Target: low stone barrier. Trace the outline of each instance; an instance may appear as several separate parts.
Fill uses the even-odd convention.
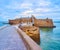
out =
[[[17,31],[22,38],[22,41],[23,39],[25,46],[26,44],[27,50],[41,50],[40,46],[35,42],[24,32],[20,29],[21,28],[16,27]]]

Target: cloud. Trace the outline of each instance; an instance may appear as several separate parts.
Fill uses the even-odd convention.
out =
[[[26,10],[26,11],[21,14],[28,14],[33,13],[33,10]]]
[[[40,6],[48,6],[52,3],[51,2],[43,0],[41,0],[39,3]]]
[[[32,4],[33,3],[24,3],[26,2],[20,3],[16,1],[12,1],[10,4],[6,5],[6,8],[9,9],[26,9],[31,8]]]
[[[52,18],[54,18],[52,19],[57,18],[57,15],[59,19],[60,13],[60,4],[58,0],[52,1],[54,0],[11,0],[7,2],[9,3],[6,2],[7,0],[3,2],[3,0],[0,1],[2,1],[0,5],[0,19],[2,16],[2,19],[6,18],[7,19],[11,18],[10,19],[14,18],[18,18],[22,16],[25,17],[33,15],[38,17],[41,16],[43,18],[47,17],[46,16],[50,18]],[[52,16],[53,16],[54,17],[52,17]]]
[[[22,3],[20,7],[21,8],[27,8],[28,9],[32,7],[32,4],[30,3]]]
[[[33,12],[33,10],[27,10],[23,12],[22,12],[16,16],[28,17],[26,16],[31,16],[31,15]]]
[[[46,12],[44,13],[51,11],[51,9],[47,8],[37,8],[36,7],[35,12],[41,12],[39,13]]]

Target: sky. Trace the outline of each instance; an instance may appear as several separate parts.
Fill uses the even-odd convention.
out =
[[[31,17],[29,16],[33,15],[37,18],[48,18],[46,17],[54,19],[60,19],[60,0],[0,0],[0,21],[8,21],[9,19],[13,19],[23,17],[29,17],[27,16]]]

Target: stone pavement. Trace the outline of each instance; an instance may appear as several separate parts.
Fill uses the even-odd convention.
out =
[[[1,30],[0,31],[0,50],[27,50],[25,46],[23,41],[22,40],[22,39],[16,30],[13,26],[9,26],[11,27],[7,27]]]

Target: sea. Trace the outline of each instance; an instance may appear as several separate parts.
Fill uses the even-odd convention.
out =
[[[0,27],[4,26],[6,24],[0,23]]]
[[[42,50],[60,50],[60,22],[59,21],[55,21],[54,24],[56,27],[57,28],[40,28],[40,45],[38,46],[40,46]],[[6,24],[0,23],[0,27],[5,26],[3,25],[8,25]]]
[[[4,26],[5,25],[9,25],[8,22],[9,21],[0,21],[0,27]]]
[[[60,50],[60,21],[55,21],[54,24],[56,27],[57,28],[40,28],[40,46],[42,49],[43,50]]]

